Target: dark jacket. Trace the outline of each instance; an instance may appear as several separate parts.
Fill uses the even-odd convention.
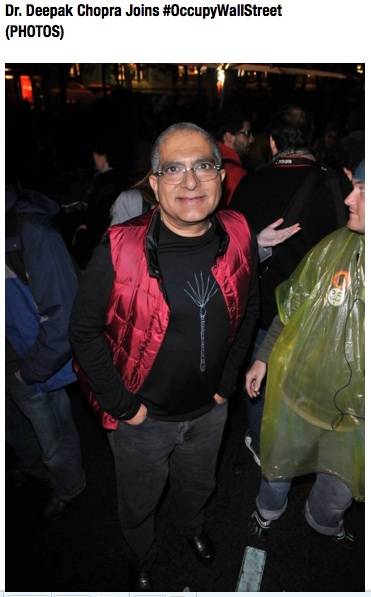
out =
[[[40,391],[51,391],[73,382],[75,378],[71,364],[71,349],[68,337],[68,326],[72,305],[77,288],[77,276],[70,257],[61,237],[52,224],[52,220],[59,210],[58,205],[46,196],[32,191],[25,191],[18,195],[11,189],[7,189],[6,238],[6,332],[7,348],[6,353],[7,375],[19,369],[22,377],[27,384],[35,385]]]
[[[110,225],[111,219],[111,206],[125,187],[120,173],[114,168],[102,173],[97,173],[94,177],[92,185],[85,198],[88,206],[87,208],[85,225],[77,233],[75,242],[76,246],[75,251],[75,255],[80,267],[85,268],[91,257],[95,247],[99,244],[105,232]]]
[[[259,169],[243,179],[236,190],[230,206],[242,212],[256,233],[282,216],[285,220],[282,227],[299,222],[302,230],[282,244],[273,248],[272,257],[261,264],[260,280],[261,284],[261,327],[267,330],[276,313],[275,294],[275,287],[288,278],[305,254],[325,236],[346,223],[347,217],[347,210],[343,202],[351,189],[351,184],[345,176],[339,175],[309,158],[285,156],[274,160],[268,165]],[[305,180],[308,176],[312,176],[313,185],[311,184],[305,200],[301,203],[300,196]],[[293,204],[299,202],[300,209],[295,210]]]

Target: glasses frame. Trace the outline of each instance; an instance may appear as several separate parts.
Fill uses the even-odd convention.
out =
[[[252,137],[252,132],[250,131],[241,130],[236,133],[237,134],[241,134],[249,138]]]
[[[208,182],[215,179],[222,168],[222,164],[214,164],[213,165],[211,161],[208,163],[212,164],[213,168],[215,172],[215,176],[209,179],[204,181],[200,180],[195,169],[195,165],[188,167],[182,165],[182,176],[179,181],[175,182],[171,182],[166,180],[164,170],[160,169],[155,172],[154,171],[154,175],[159,178],[163,178],[164,182],[171,185],[177,185],[182,183],[187,172],[192,171],[195,177],[199,183]],[[207,160],[201,160],[205,162],[209,160]]]

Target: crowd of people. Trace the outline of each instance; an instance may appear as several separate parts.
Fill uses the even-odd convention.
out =
[[[285,510],[293,477],[315,472],[316,479],[306,504],[305,517],[312,529],[341,543],[355,541],[344,525],[344,516],[353,499],[364,501],[364,294],[365,170],[361,136],[339,138],[330,126],[315,144],[313,118],[301,106],[289,105],[275,112],[261,135],[257,135],[248,117],[225,118],[213,135],[195,123],[177,121],[157,135],[139,180],[127,188],[111,154],[109,140],[97,142],[91,150],[96,172],[76,211],[68,204],[63,222],[72,215],[73,225],[64,242],[53,221],[60,207],[41,192],[25,190],[12,179],[6,193],[6,439],[18,458],[10,479],[32,476],[50,484],[50,497],[44,507],[44,523],[61,516],[86,486],[78,436],[65,387],[78,379],[82,391],[105,429],[114,460],[122,540],[131,569],[130,590],[153,590],[151,571],[156,564],[156,512],[167,483],[174,499],[173,521],[197,557],[206,564],[214,560],[216,548],[205,530],[205,508],[215,488],[216,465],[228,412],[228,401],[242,395],[247,407],[245,444],[263,474],[247,532],[264,535]]]

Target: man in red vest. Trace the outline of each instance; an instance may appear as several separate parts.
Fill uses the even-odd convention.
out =
[[[87,269],[76,300],[71,321],[71,337],[76,356],[79,376],[94,408],[100,412],[104,426],[110,430],[108,435],[115,462],[120,520],[126,552],[133,569],[132,590],[152,590],[150,570],[156,557],[155,528],[155,512],[168,480],[175,505],[174,522],[201,562],[208,563],[214,559],[214,546],[204,530],[204,508],[215,487],[215,468],[227,414],[227,400],[234,392],[239,370],[248,349],[258,315],[258,293],[256,279],[256,254],[249,227],[243,215],[232,211],[217,210],[225,174],[217,144],[207,132],[192,123],[178,123],[165,130],[153,145],[150,182],[158,203],[157,209],[110,228]]]

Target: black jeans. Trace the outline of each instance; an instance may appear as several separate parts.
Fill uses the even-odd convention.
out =
[[[227,404],[220,406],[216,404],[211,411],[191,421],[173,422],[154,420],[148,416],[140,426],[132,426],[122,422],[117,430],[109,433],[109,440],[114,455],[118,497],[119,515],[128,558],[135,567],[149,570],[156,556],[155,537],[155,511],[168,479],[176,508],[175,524],[182,534],[189,537],[199,534],[202,530],[204,522],[204,507],[215,487],[215,471],[217,459],[227,415]]]

